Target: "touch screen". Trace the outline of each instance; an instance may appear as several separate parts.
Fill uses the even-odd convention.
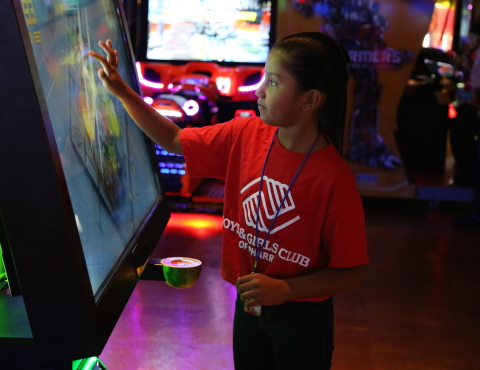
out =
[[[127,83],[136,90],[133,64],[115,0],[21,0],[26,20],[37,70],[67,184],[86,261],[93,292],[97,292],[159,195],[157,179],[152,166],[150,148],[143,134],[130,118],[119,101],[106,91],[97,75],[100,64],[87,53],[91,50],[104,53],[97,45],[98,40],[111,39],[115,48],[119,51],[119,71]]]

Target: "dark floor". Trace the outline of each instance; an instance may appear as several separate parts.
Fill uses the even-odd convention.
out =
[[[333,369],[375,370],[416,369],[480,370],[480,230],[465,230],[453,227],[451,218],[463,214],[467,208],[465,204],[441,204],[433,210],[424,201],[364,199],[371,261],[367,281],[359,290],[338,295],[335,300],[336,323],[334,361]],[[140,281],[100,358],[110,370],[145,370],[166,369],[171,370],[232,369],[231,328],[235,291],[219,274],[220,250],[221,216],[208,214],[174,213],[163,237],[153,257],[187,256],[203,260],[202,273],[196,285],[187,289],[174,289],[162,282]]]

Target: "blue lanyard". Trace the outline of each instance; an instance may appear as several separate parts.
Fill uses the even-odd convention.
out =
[[[278,216],[294,183],[306,161],[312,152],[318,141],[320,137],[320,133],[318,133],[317,137],[296,172],[287,190],[284,195],[282,200],[277,209],[274,217],[261,246],[258,245],[258,235],[260,206],[260,202],[263,184],[263,180],[267,163],[275,140],[278,137],[278,127],[275,132],[269,147],[264,163],[262,170],[260,181],[258,194],[257,199],[256,221],[255,230],[255,255],[253,273],[257,273],[257,266],[260,255],[272,230]]]

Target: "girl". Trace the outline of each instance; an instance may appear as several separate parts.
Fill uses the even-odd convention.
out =
[[[322,33],[308,32],[285,37],[271,49],[265,67],[265,80],[256,92],[260,117],[240,118],[221,124],[199,128],[181,129],[157,112],[123,82],[117,71],[118,59],[110,41],[98,43],[106,53],[106,57],[90,52],[102,65],[99,76],[108,90],[118,97],[139,127],[165,150],[184,156],[190,176],[225,179],[224,214],[222,248],[222,276],[237,287],[238,295],[234,320],[234,360],[236,369],[330,369],[333,347],[333,310],[332,295],[356,288],[362,283],[368,261],[363,210],[353,175],[337,150],[343,139],[346,88],[348,76],[345,54],[335,41]]]

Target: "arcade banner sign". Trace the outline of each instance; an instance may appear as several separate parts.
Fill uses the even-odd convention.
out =
[[[427,32],[435,1],[430,0],[279,0],[277,36],[279,38],[298,32],[319,31],[331,36],[345,47],[351,60],[349,67],[351,74],[349,89],[344,155],[356,177],[359,190],[364,195],[375,195],[410,198],[414,196],[414,186],[408,182],[393,132],[397,131],[396,110],[417,56],[421,49],[424,36]]]

